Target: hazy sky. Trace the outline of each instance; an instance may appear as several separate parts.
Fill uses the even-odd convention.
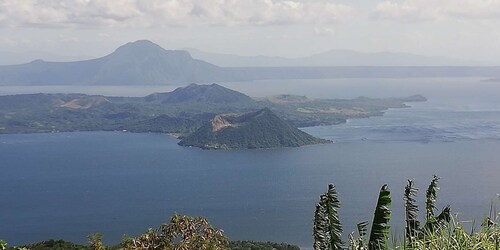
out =
[[[293,57],[307,55],[332,49],[348,49],[371,52],[385,51],[404,52],[426,55],[445,56],[453,58],[500,62],[500,0],[261,0],[0,0],[0,51],[18,52],[23,51],[41,51],[61,55],[76,55],[99,56],[109,53],[121,44],[140,39],[149,39],[168,49],[197,48],[205,51],[231,53],[245,55],[272,55]]]

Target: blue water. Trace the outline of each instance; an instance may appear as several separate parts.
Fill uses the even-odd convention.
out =
[[[446,108],[437,101],[432,99],[423,103],[410,103],[411,108],[399,109],[393,109],[389,111],[383,117],[374,117],[366,119],[355,119],[349,120],[347,124],[343,124],[335,126],[326,126],[303,128],[303,130],[317,136],[330,139],[336,142],[348,142],[371,141],[381,142],[400,141],[410,141],[427,143],[432,142],[453,142],[467,140],[479,140],[500,139],[500,106],[496,109],[485,108],[477,109]]]
[[[480,219],[489,212],[490,203],[500,192],[500,106],[497,92],[491,92],[499,86],[466,84],[459,88],[451,84],[432,86],[427,82],[424,88],[412,85],[385,94],[394,96],[416,91],[431,97],[428,103],[414,103],[411,108],[390,110],[382,117],[350,120],[347,124],[337,126],[306,128],[309,133],[334,140],[334,144],[282,149],[261,150],[209,151],[179,147],[176,139],[165,135],[106,132],[12,135],[0,135],[0,237],[15,245],[52,238],[60,238],[84,243],[86,235],[101,231],[107,243],[118,243],[124,234],[136,235],[169,219],[173,212],[207,217],[212,224],[225,230],[231,239],[283,241],[310,248],[312,242],[311,231],[314,206],[319,196],[331,182],[336,184],[342,203],[340,215],[347,233],[354,230],[356,222],[371,220],[378,191],[381,185],[387,182],[393,192],[393,231],[403,233],[402,194],[406,179],[412,177],[420,188],[419,201],[423,209],[424,190],[434,173],[441,176],[441,189],[438,194],[438,208],[449,203],[462,220]],[[305,93],[302,83],[287,89],[292,93]],[[323,90],[340,85],[326,86],[320,81]],[[310,88],[311,95],[318,90]]]

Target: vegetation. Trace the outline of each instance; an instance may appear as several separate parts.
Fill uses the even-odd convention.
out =
[[[229,249],[229,243],[227,238],[224,234],[222,230],[212,227],[205,218],[199,217],[195,217],[181,216],[176,214],[172,218],[169,224],[163,224],[156,230],[150,229],[144,234],[135,238],[126,238],[123,243],[123,247],[126,249],[152,249],[179,250],[188,249],[211,250],[222,250]]]
[[[169,223],[165,223],[156,229],[149,229],[143,234],[137,237],[125,237],[120,245],[108,247],[102,244],[102,234],[95,234],[88,236],[89,245],[80,245],[61,240],[50,240],[27,245],[19,247],[8,247],[6,241],[0,240],[0,250],[115,250],[119,249],[124,250],[130,249],[131,250],[189,250],[193,249],[200,250],[300,250],[297,246],[281,243],[245,241],[239,241],[229,242],[223,231],[219,229],[212,227],[204,217],[198,217],[182,216],[175,213]]]
[[[94,250],[106,250],[106,248],[102,242],[102,235],[98,233],[88,236],[89,244],[90,244],[90,248]]]
[[[218,114],[251,112],[267,107],[274,112],[282,119],[297,127],[340,124],[351,118],[381,115],[383,111],[389,108],[400,108],[405,107],[405,102],[418,101],[425,101],[424,97],[394,98],[382,99],[358,98],[351,100],[302,99],[291,96],[282,96],[265,99],[255,100],[241,93],[228,89],[216,84],[206,85],[199,85],[194,84],[166,93],[158,93],[142,97],[112,97],[78,94],[35,94],[4,96],[0,96],[0,134],[17,133],[63,132],[80,131],[119,131],[169,133],[177,134],[183,136],[189,135]]]
[[[22,246],[21,248],[23,248],[31,250],[91,250],[94,249],[90,246],[81,245],[75,244],[71,242],[60,240],[55,240],[51,239],[51,240],[44,241],[31,244]],[[18,248],[8,248],[11,249],[20,249]]]
[[[391,212],[390,208],[391,204],[391,195],[389,190],[387,184],[382,186],[379,194],[378,201],[376,207],[373,221],[370,235],[368,249],[386,249],[388,245],[389,234],[390,232],[390,228],[389,224],[391,216]]]
[[[233,250],[299,250],[301,249],[297,246],[292,245],[284,243],[261,242],[250,241],[231,241],[230,244],[230,249]]]
[[[94,250],[100,248],[95,248],[90,241],[88,245],[81,245],[66,241],[62,240],[49,240],[45,241],[27,245],[20,247],[7,248],[6,242],[3,246],[0,240],[0,250],[17,250],[21,249],[32,250]],[[299,250],[301,249],[297,246],[284,243],[262,242],[250,241],[229,241],[229,249],[234,250]],[[99,249],[112,250],[121,250],[125,249],[122,244],[114,246],[103,246],[104,248]],[[159,249],[157,248],[150,248],[153,249]]]
[[[219,115],[190,135],[182,139],[178,145],[199,147],[205,149],[231,149],[254,148],[264,148],[295,147],[328,142],[327,140],[316,138],[294,127],[281,119],[268,109],[266,108],[259,111],[241,114]]]
[[[314,249],[342,249],[344,244],[342,241],[341,237],[343,229],[342,228],[337,211],[340,207],[340,202],[334,185],[330,184],[326,193],[320,196],[320,200],[316,207],[313,235],[314,239]]]
[[[339,249],[362,250],[410,249],[435,250],[446,249],[495,250],[500,249],[500,217],[492,207],[490,214],[480,226],[477,232],[473,225],[469,233],[458,219],[459,218],[451,216],[450,206],[446,206],[439,215],[435,215],[438,184],[439,178],[434,176],[426,191],[426,219],[423,228],[418,220],[418,207],[415,197],[418,190],[414,186],[413,180],[409,180],[404,192],[405,212],[405,236],[401,239],[395,238],[390,241],[389,237],[390,231],[389,222],[391,218],[391,195],[388,189],[387,185],[383,185],[380,192],[376,207],[369,240],[367,245],[366,240],[368,222],[362,222],[358,224],[358,237],[356,238],[353,233],[349,234],[347,248],[344,248],[341,237],[332,237],[332,235],[339,235],[343,232],[340,220],[336,220],[335,226],[327,226],[330,221],[330,217],[337,214],[340,204],[334,186],[330,184],[327,192],[321,196],[315,211],[313,234],[315,242],[313,246],[315,250],[328,250]],[[326,200],[329,195],[335,198],[335,202],[329,204]]]

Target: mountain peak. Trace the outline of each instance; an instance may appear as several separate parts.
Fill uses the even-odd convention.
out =
[[[227,149],[250,148],[267,148],[294,147],[322,143],[328,143],[329,141],[322,139],[316,138],[292,126],[288,123],[280,118],[268,108],[264,108],[253,112],[234,114],[225,114],[217,115],[209,122],[190,135],[180,141],[178,145],[199,147],[203,149]]]
[[[265,107],[259,110],[254,112],[254,116],[263,115],[276,115],[267,107]]]
[[[253,100],[251,98],[244,94],[224,87],[220,85],[213,83],[215,84],[205,85],[191,84],[185,87],[178,88],[163,97],[163,103],[183,103],[187,102],[202,103],[208,103],[219,104],[241,102],[250,102]]]
[[[145,58],[168,58],[176,63],[190,63],[193,59],[189,53],[189,52],[181,50],[166,50],[160,46],[148,40],[138,40],[134,42],[130,42],[121,46],[114,51],[110,56],[113,57],[118,58],[119,61],[124,60],[131,60]]]
[[[114,54],[129,54],[134,55],[143,54],[141,55],[154,53],[156,54],[165,52],[165,50],[160,46],[148,40],[138,40],[136,41],[127,43],[119,47],[115,50]]]
[[[160,46],[148,40],[140,40],[124,44],[108,55],[98,58],[82,61],[54,63],[36,61],[12,67],[0,66],[0,84],[36,84],[61,85],[72,84],[76,85],[99,84],[118,84],[123,85],[136,84],[140,85],[153,84],[182,84],[194,82],[221,80],[232,78],[225,70],[204,61],[193,59],[187,51],[175,50],[165,50]]]

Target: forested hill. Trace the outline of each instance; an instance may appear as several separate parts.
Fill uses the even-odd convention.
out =
[[[323,143],[327,143],[328,141],[314,137],[294,127],[280,118],[267,108],[258,111],[239,114],[226,114],[218,115],[209,122],[208,122],[196,131],[179,142],[179,145],[186,146],[192,146],[207,149],[229,149],[262,148],[297,147],[307,145]]]
[[[143,99],[148,102],[176,104],[189,103],[197,103],[228,104],[228,105],[236,103],[250,103],[254,101],[252,98],[244,94],[221,86],[217,84],[203,85],[191,84],[185,87],[178,88],[171,92],[163,93],[155,93],[147,96]]]

